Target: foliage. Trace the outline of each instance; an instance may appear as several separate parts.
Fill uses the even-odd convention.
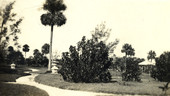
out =
[[[8,55],[7,56],[7,63],[10,64],[14,63],[15,64],[20,65],[24,64],[24,59],[23,54],[19,51],[17,51],[13,50],[15,51],[10,51]]]
[[[125,59],[120,57],[116,57],[116,60],[112,66],[114,70],[115,69],[122,72],[125,70],[125,64],[124,66]]]
[[[29,58],[26,58],[26,62],[28,66],[34,66],[35,62],[34,63],[34,59],[31,55]]]
[[[8,49],[9,52],[13,52],[14,50],[15,49],[11,46],[9,46]]]
[[[134,56],[135,55],[135,51],[133,47],[132,49],[132,46],[129,44],[127,43],[123,45],[121,52],[124,53],[125,53],[126,56]]]
[[[158,74],[157,69],[156,68],[152,68],[151,73],[151,77],[155,79],[156,81]]]
[[[20,33],[19,25],[21,24],[22,20],[22,18],[20,18],[17,20],[15,19],[17,18],[15,18],[17,14],[16,13],[12,13],[13,6],[15,2],[13,2],[9,3],[8,5],[6,5],[4,9],[0,10],[0,23],[1,21],[0,26],[0,30],[1,28],[0,33],[0,62],[1,60],[0,64],[1,63],[5,62],[5,58],[7,55],[7,46],[9,45],[9,41],[11,40],[13,41],[15,46],[18,48],[20,48],[20,46],[17,41],[18,39],[18,38],[17,34]]]
[[[141,72],[139,68],[139,64],[138,66],[139,63],[144,61],[144,59],[137,58],[133,57],[132,59],[132,57],[128,57],[127,59],[126,57],[126,63],[127,63],[126,67],[126,71],[122,74],[122,80],[125,81],[141,81],[140,74],[141,76]]]
[[[30,52],[28,51],[30,50],[28,45],[26,44],[24,45],[23,46],[23,50],[25,53],[25,59],[26,57],[26,52]]]
[[[43,66],[47,66],[48,64],[48,59],[45,55],[44,57],[43,54],[37,49],[35,49],[33,55],[34,55],[33,60],[31,58],[27,59],[29,63],[30,62],[34,62],[34,65],[31,66],[38,66],[36,67]]]
[[[162,54],[157,58],[156,59],[156,71],[155,69],[152,73],[152,76],[156,78],[160,81],[165,81],[169,82],[170,80],[170,52],[165,52]]]
[[[111,76],[109,71],[108,70],[112,62],[112,60],[113,59],[109,58],[109,52],[114,49],[118,41],[109,43],[111,46],[107,46],[102,40],[98,40],[103,36],[104,38],[104,34],[102,33],[108,33],[106,32],[102,32],[105,31],[100,29],[99,33],[100,35],[99,37],[95,37],[94,33],[92,39],[87,40],[85,36],[84,36],[81,41],[78,42],[77,47],[73,46],[70,46],[69,51],[70,52],[64,52],[62,58],[62,67],[60,71],[61,75],[62,75],[64,80],[68,81],[79,82],[108,82],[111,80]],[[97,31],[96,33],[98,34]]]
[[[51,26],[51,31],[50,46],[50,52],[49,50],[50,55],[49,62],[50,60],[48,67],[49,72],[51,69],[52,59],[51,61],[52,57],[52,43],[53,33],[53,29],[54,25],[57,25],[58,27],[64,25],[66,22],[66,18],[63,13],[64,10],[66,10],[66,7],[64,3],[63,5],[63,0],[46,0],[45,4],[43,5],[43,9],[47,11],[47,12],[46,14],[42,14],[40,20],[41,18],[41,23],[46,26],[47,25]]]
[[[152,60],[156,58],[156,54],[155,51],[150,50],[147,57],[148,60],[151,60],[152,63]]]
[[[46,43],[42,46],[41,50],[42,54],[48,54],[49,53],[49,49],[50,45]]]
[[[107,29],[106,26],[105,21],[103,24],[102,22],[99,26],[98,24],[94,31],[92,31],[92,38],[94,42],[98,42],[98,43],[102,41],[105,45],[106,44],[107,47],[109,51],[109,55],[115,55],[113,54],[114,52],[115,47],[116,48],[115,44],[116,46],[119,42],[119,40],[117,39],[113,42],[111,42],[107,43],[107,39],[108,40],[110,35],[111,29]]]
[[[46,0],[45,4],[43,5],[43,9],[48,11],[46,12],[48,13],[41,15],[41,23],[44,25],[51,25],[49,26],[54,25],[60,26],[64,24],[65,24],[66,20],[65,16],[63,15],[62,10],[63,12],[66,8],[65,4],[63,4],[63,0]]]

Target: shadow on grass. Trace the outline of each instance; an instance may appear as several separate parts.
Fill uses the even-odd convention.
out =
[[[26,85],[16,84],[1,83],[0,84],[1,88],[0,86],[0,96],[49,96],[48,93],[35,87]]]
[[[16,82],[16,79],[22,76],[32,75],[29,73],[25,73],[25,71],[32,71],[27,69],[28,68],[21,68],[11,69],[10,66],[2,65],[0,67],[0,82]]]

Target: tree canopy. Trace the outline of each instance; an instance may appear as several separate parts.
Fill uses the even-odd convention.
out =
[[[151,60],[152,63],[152,60],[156,58],[156,53],[154,52],[156,51],[150,50],[147,57],[148,60]]]
[[[134,56],[135,55],[135,51],[133,47],[132,49],[132,46],[130,44],[126,43],[125,43],[122,48],[121,52],[124,53],[125,53],[126,56]]]
[[[30,50],[28,45],[26,44],[24,45],[23,46],[23,50],[25,53],[25,59],[26,57],[26,52],[30,52],[28,51]]]
[[[46,43],[42,46],[41,50],[42,54],[48,54],[49,53],[49,49],[50,45]]]

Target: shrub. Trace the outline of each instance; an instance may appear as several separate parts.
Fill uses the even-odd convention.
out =
[[[128,57],[126,60],[126,70],[122,75],[122,80],[125,81],[141,81],[140,74],[141,76],[141,70],[140,72],[139,65],[138,64],[144,60],[139,58],[134,58]]]
[[[108,70],[108,69],[111,64],[111,60],[113,60],[108,57],[108,52],[109,50],[105,44],[101,41],[100,42],[96,42],[92,39],[88,40],[84,37],[83,36],[82,41],[79,42],[77,48],[74,46],[70,46],[69,52],[67,52],[63,53],[62,60],[62,67],[60,71],[59,71],[63,77],[63,79],[67,81],[80,82],[89,82],[87,83],[94,82],[108,82],[111,80],[111,76]]]
[[[155,79],[156,78],[160,81],[168,81],[166,82],[170,81],[170,52],[164,52],[164,53],[159,56],[161,57],[156,58],[156,69],[153,71],[151,77],[152,75]]]
[[[19,51],[12,51],[14,52],[10,52],[7,56],[7,63],[10,64],[14,63],[18,65],[20,65],[24,64],[24,59],[23,54]]]
[[[114,70],[115,68],[118,72],[119,71],[123,72],[125,69],[125,63],[124,65],[125,59],[120,57],[116,57],[116,59],[112,66]]]
[[[34,51],[34,56],[32,60],[31,57],[29,61],[32,62],[34,62],[34,65],[31,66],[41,67],[40,66],[46,67],[48,65],[48,61],[49,61],[47,57],[45,56],[43,56],[43,54],[39,52],[40,51],[36,49],[35,53]]]
[[[151,77],[155,79],[156,80],[158,75],[157,70],[156,68],[152,68],[151,73]]]

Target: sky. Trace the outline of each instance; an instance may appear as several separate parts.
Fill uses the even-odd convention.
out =
[[[165,51],[170,51],[170,43],[169,45],[170,37],[170,0],[63,0],[67,8],[64,12],[67,19],[66,24],[60,27],[54,26],[53,43],[53,52],[59,51],[59,53],[63,52],[68,51],[70,45],[76,45],[78,41],[80,41],[83,36],[87,36],[87,38],[91,38],[91,31],[93,31],[97,25],[101,24],[102,22],[106,22],[106,27],[112,30],[110,37],[108,41],[113,42],[117,39],[120,41],[116,48],[114,52],[117,56],[124,56],[124,53],[121,53],[122,45],[126,43],[130,43],[135,50],[135,56],[138,57],[145,58],[146,60],[147,55],[150,50],[154,50],[158,56]],[[18,14],[19,17],[25,18],[20,26],[22,32],[19,36],[19,42],[22,46],[27,43],[30,47],[30,52],[26,53],[29,55],[32,55],[34,49],[38,49],[41,50],[42,44],[50,42],[50,26],[45,26],[41,24],[40,17],[41,15],[47,13],[42,8],[43,4],[46,0],[16,0],[13,11]],[[0,0],[0,6],[4,6],[8,2],[9,2],[14,0]]]

